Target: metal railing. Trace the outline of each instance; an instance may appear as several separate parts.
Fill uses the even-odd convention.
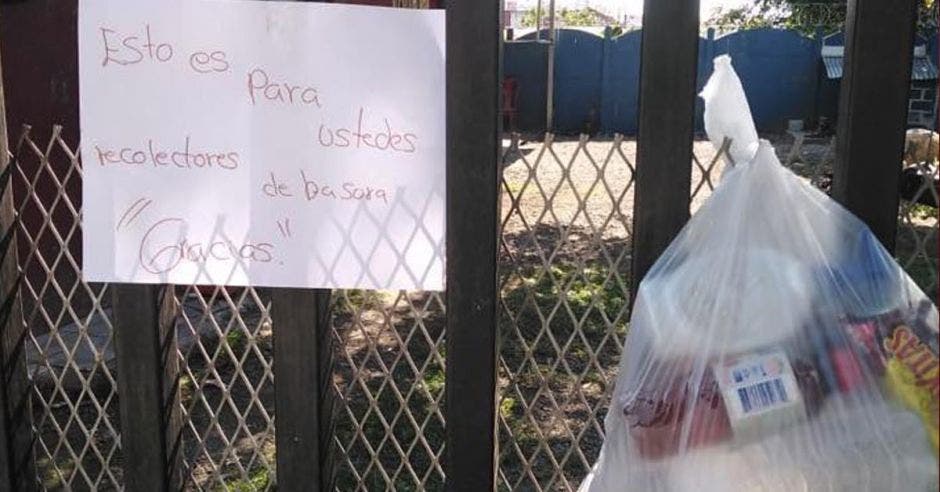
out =
[[[123,488],[120,424],[109,285],[84,283],[80,269],[81,160],[54,128],[48,139],[26,129],[17,142],[13,162],[24,312],[28,333],[26,344],[32,402],[29,422],[36,437],[33,449],[36,479],[44,489],[113,490]],[[442,488],[444,477],[441,461],[444,437],[443,396],[444,303],[440,294],[414,292],[334,291],[331,330],[336,354],[333,389],[339,397],[332,444],[336,462],[335,481],[338,490],[432,490]],[[271,305],[266,289],[177,286],[174,294],[180,421],[176,442],[182,488],[197,490],[267,490],[275,487],[274,388]]]
[[[695,67],[675,60],[695,60],[697,14],[679,3],[651,2],[642,77],[683,84],[643,84],[642,106],[681,109],[641,113],[643,155],[660,159],[663,166],[647,168],[646,184],[634,182],[635,143],[622,138],[593,142],[585,136],[570,142],[551,136],[531,146],[510,137],[500,158],[490,137],[498,134],[499,6],[457,2],[448,5],[448,43],[449,71],[448,127],[456,138],[448,141],[449,196],[485,201],[463,205],[479,216],[495,211],[495,161],[502,160],[502,231],[498,237],[499,291],[491,274],[496,254],[484,250],[497,232],[487,217],[460,220],[455,206],[448,206],[449,232],[481,244],[449,242],[449,267],[461,262],[461,293],[334,291],[327,333],[334,363],[320,389],[336,397],[329,430],[319,426],[332,466],[317,469],[336,490],[441,490],[447,478],[457,490],[482,490],[493,484],[493,443],[488,424],[497,436],[496,485],[505,490],[574,490],[595,459],[604,435],[602,421],[629,317],[628,302],[637,257],[655,258],[661,241],[686,214],[684,203],[661,215],[647,203],[644,218],[634,208],[635,193],[700,203],[715,183],[720,161],[697,146],[693,163],[676,143],[691,140],[691,108]],[[118,383],[135,360],[117,364],[116,341],[135,332],[110,301],[114,292],[128,287],[83,283],[80,272],[81,244],[81,161],[74,142],[65,142],[55,128],[51,135],[28,133],[14,139],[14,160],[2,176],[12,182],[15,218],[0,214],[5,224],[4,263],[18,271],[4,271],[3,391],[4,419],[0,464],[17,476],[0,476],[0,486],[37,484],[47,490],[119,490],[136,477],[123,471],[138,456],[123,452],[122,418],[133,384]],[[178,287],[168,289],[173,349],[145,362],[167,372],[168,408],[158,407],[167,443],[166,467],[174,488],[201,490],[270,490],[276,486],[292,442],[274,438],[281,429],[307,419],[300,413],[275,418],[276,402],[307,396],[311,386],[278,385],[277,371],[275,334],[307,327],[274,315],[284,300],[282,290]],[[908,254],[900,241],[901,261],[926,289],[936,285],[937,220],[904,202],[901,234],[916,234]],[[853,125],[847,151],[895,151],[889,144],[867,144],[900,132],[877,123],[901,121],[880,105],[870,125]],[[847,58],[855,83],[881,89],[903,87],[898,62],[886,71],[882,63],[891,56],[873,56],[870,64]],[[859,39],[873,39],[881,25],[899,26],[905,15],[864,11],[855,20]],[[883,203],[890,194],[878,193],[875,170],[860,160],[849,167],[872,179],[854,181]],[[651,235],[632,250],[634,223],[656,228]],[[493,325],[498,320],[502,342],[491,365]],[[879,39],[873,55],[907,51]],[[683,184],[672,190],[651,187],[657,182]],[[852,107],[847,105],[839,121],[852,121]],[[22,324],[17,317],[16,291],[22,301]],[[473,186],[450,180],[453,175],[469,179]],[[445,384],[452,398],[444,402]]]
[[[540,142],[523,143],[518,134],[503,142],[501,288],[499,400],[498,412],[499,450],[498,484],[500,490],[575,491],[598,456],[604,435],[603,423],[629,321],[630,266],[636,143],[620,136],[592,141],[586,136],[564,139],[549,134]],[[899,216],[898,260],[928,294],[937,290],[937,215],[912,204],[903,201]],[[690,205],[693,212],[711,195],[725,168],[728,142],[717,151],[708,141],[694,143]],[[778,150],[791,169],[811,183],[825,186],[831,173],[832,153],[829,140],[794,159],[785,159],[790,146],[784,140]],[[925,181],[917,194],[937,192]],[[910,234],[910,248],[901,238]]]
[[[499,380],[498,388],[499,488],[507,490],[575,490],[595,459],[603,439],[603,421],[629,319],[630,264],[636,143],[621,136],[593,142],[586,136],[567,141],[548,134],[542,142],[523,143],[517,134],[503,142]],[[17,141],[13,164],[26,339],[36,480],[46,489],[110,490],[123,488],[123,475],[109,286],[82,282],[76,253],[80,245],[80,159],[55,128],[47,139],[27,129]],[[445,480],[442,460],[446,430],[443,410],[445,306],[439,293],[352,291],[334,292],[331,329],[336,360],[331,385],[337,397],[332,446],[336,490],[441,490]],[[265,289],[179,286],[175,290],[180,425],[178,457],[182,488],[198,490],[267,490],[275,487],[274,384],[270,298]],[[899,260],[928,293],[936,284],[937,217],[906,201],[899,216]],[[725,162],[708,142],[695,144],[690,198],[694,210],[716,185]],[[791,167],[816,183],[827,171],[827,157],[814,164],[800,158]],[[925,182],[918,194],[937,192]]]

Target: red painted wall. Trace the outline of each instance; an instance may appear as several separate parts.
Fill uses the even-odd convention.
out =
[[[76,149],[79,142],[77,28],[77,0],[31,0],[18,2],[0,2],[0,57],[3,64],[3,81],[10,144],[14,149],[24,123],[32,126],[31,135],[36,145],[45,148],[55,124],[62,125],[62,138],[70,148]],[[27,206],[22,211],[21,220],[25,228],[35,240],[43,229],[44,218],[37,206]],[[46,170],[33,191],[46,208],[53,203],[59,192]],[[63,260],[53,267],[52,277],[67,291],[76,283],[76,273],[67,261]],[[51,264],[61,248],[46,228],[38,242],[39,253]],[[52,224],[64,237],[76,220],[60,203],[52,214]],[[60,180],[68,174],[71,162],[58,147],[54,147],[49,160],[50,166]],[[73,172],[65,185],[65,193],[76,208],[81,206],[81,183]],[[39,172],[41,161],[27,150],[18,164],[26,176],[33,177]],[[36,260],[30,262],[25,273],[32,285],[38,288],[48,277]],[[13,180],[14,204],[23,203],[27,189],[27,183],[15,172]],[[82,254],[80,234],[73,234],[67,244],[68,249],[80,266]],[[70,301],[80,314],[92,304],[80,292]],[[21,263],[31,248],[21,233],[18,238],[18,252]],[[54,296],[46,296],[53,313],[59,306]]]

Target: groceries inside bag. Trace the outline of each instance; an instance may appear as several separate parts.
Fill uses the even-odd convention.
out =
[[[914,283],[860,220],[800,177],[781,166],[769,141],[758,140],[742,87],[727,55],[715,59],[715,71],[703,92],[706,130],[714,143],[731,138],[730,165],[719,186],[653,266],[640,285],[605,427],[605,443],[590,475],[581,486],[581,491],[869,491],[876,492],[937,490],[938,400],[938,310]]]

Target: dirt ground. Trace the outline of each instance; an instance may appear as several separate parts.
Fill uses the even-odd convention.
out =
[[[589,227],[598,231],[605,237],[625,237],[631,225],[634,193],[633,176],[636,160],[636,141],[631,139],[582,140],[557,137],[548,146],[541,142],[512,139],[504,139],[504,190],[502,206],[504,217],[516,208],[520,213],[519,220],[506,221],[504,231],[512,233],[530,224],[541,222]],[[704,168],[709,171],[710,182],[715,184],[724,167],[723,159],[714,163],[716,152],[711,142],[698,140],[694,143],[693,152]],[[696,194],[691,205],[694,211],[707,197],[709,183],[705,182],[705,191]],[[693,164],[692,188],[693,192],[702,180],[703,172]]]

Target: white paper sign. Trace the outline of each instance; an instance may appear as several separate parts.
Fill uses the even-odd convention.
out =
[[[444,284],[445,85],[443,12],[288,2],[173,0],[167,1],[81,0],[79,18],[80,87],[83,177],[83,272],[87,281],[304,287],[441,290]]]

